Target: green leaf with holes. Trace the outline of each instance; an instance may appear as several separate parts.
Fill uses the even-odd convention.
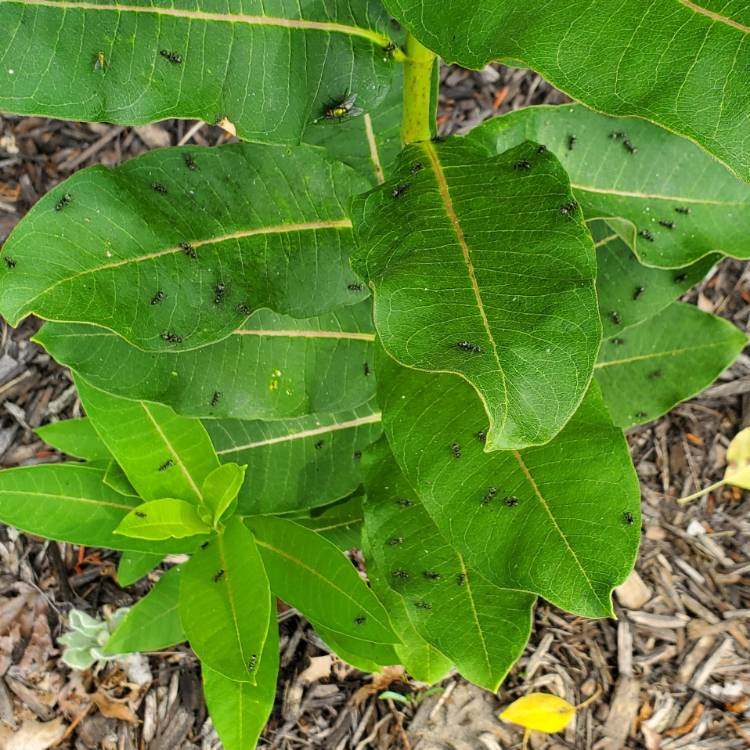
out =
[[[288,149],[250,144],[234,144],[212,149],[178,148],[152,151],[111,170],[99,166],[80,171],[39,201],[4,243],[5,262],[0,269],[0,311],[12,324],[32,312],[45,319],[94,324],[110,329],[143,350],[180,351],[200,347],[226,337],[243,324],[252,310],[263,307],[301,318],[362,300],[367,294],[350,270],[347,258],[353,242],[348,208],[351,195],[366,189],[368,183],[347,166],[331,162],[311,146]]]
[[[402,54],[385,50],[389,44],[400,40],[378,0],[357,0],[333,5],[325,0],[311,0],[301,5],[291,0],[280,0],[269,6],[219,6],[207,2],[131,4],[71,2],[54,3],[1,0],[0,5],[0,109],[21,114],[50,116],[64,119],[137,124],[173,117],[198,119],[213,123],[225,119],[225,126],[244,139],[296,144],[307,126],[331,127],[337,123],[323,116],[330,105],[356,93],[358,107],[370,111],[386,95]]]
[[[35,429],[36,434],[46,443],[61,452],[74,457],[90,461],[111,460],[111,454],[97,433],[89,420],[85,418],[63,420],[45,425]]]
[[[578,411],[557,437],[545,445],[514,451],[485,452],[483,443],[488,419],[471,386],[455,376],[426,374],[400,367],[384,355],[379,363],[379,393],[383,410],[384,430],[397,462],[441,533],[464,558],[467,566],[497,586],[535,593],[566,610],[588,617],[612,616],[611,590],[625,579],[634,562],[639,542],[639,487],[622,431],[613,425],[597,385],[593,384]]]
[[[254,313],[231,334],[215,344],[184,352],[145,352],[127,343],[123,338],[104,328],[79,324],[47,323],[34,338],[59,361],[68,366],[96,387],[119,396],[163,403],[186,415],[253,420],[277,419],[327,411],[341,411],[359,406],[373,397],[374,388],[371,302],[367,300],[361,303],[340,308],[315,318],[296,319],[263,309]]]
[[[485,150],[456,138],[437,145],[429,142],[405,148],[396,176],[382,187],[356,199],[354,211],[358,245],[351,264],[374,288],[374,322],[385,349],[400,363],[419,370],[459,373],[477,389],[489,416],[488,450],[506,449],[544,443],[553,437],[571,416],[585,394],[601,338],[594,287],[595,257],[591,238],[574,206],[563,215],[560,207],[572,204],[569,182],[558,160],[530,142],[491,159]]]
[[[633,118],[611,118],[578,105],[531,107],[490,120],[472,132],[467,139],[481,144],[494,153],[500,153],[528,139],[543,143],[558,156],[569,174],[575,196],[587,218],[607,218],[646,265],[669,268],[686,266],[713,252],[744,258],[750,257],[750,187],[694,144],[649,122]],[[574,134],[576,139],[573,149],[570,139]]]
[[[343,635],[377,643],[398,643],[399,639],[392,631],[386,611],[363,581],[347,557],[333,544],[320,535],[289,520],[271,517],[253,516],[245,520],[254,535],[274,593],[285,602],[301,611],[305,616],[327,629]]]
[[[532,67],[553,85],[593,109],[618,116],[632,115],[650,120],[697,143],[726,164],[743,179],[750,182],[750,142],[747,129],[747,90],[750,83],[750,15],[744,2],[721,3],[716,0],[663,2],[651,0],[574,0],[542,6],[510,0],[466,0],[460,3],[447,3],[440,0],[385,0],[386,8],[424,44],[449,62],[479,69],[492,60],[505,60],[514,65]]]
[[[268,632],[271,609],[270,589],[262,561],[252,535],[237,517],[232,517],[224,531],[199,548],[184,567],[180,583],[180,613],[183,627],[191,646],[201,661],[230,680],[255,684],[259,661]]]
[[[374,560],[376,573],[380,578],[379,588],[387,587],[401,599],[409,621],[418,634],[454,663],[460,673],[470,681],[492,691],[497,689],[512,665],[521,655],[530,634],[535,596],[527,592],[498,587],[467,567],[464,556],[447,542],[418,500],[383,440],[368,458],[370,469],[366,473],[367,496],[364,533],[366,560]]]
[[[299,418],[271,421],[205,420],[204,425],[222,462],[235,462],[248,465],[247,478],[238,498],[238,511],[242,514],[277,514],[323,506],[350,495],[361,482],[360,460],[362,451],[381,434],[381,416],[375,403],[371,402],[349,412],[314,414]]]
[[[678,403],[695,395],[711,384],[725,368],[729,366],[747,344],[747,336],[728,321],[702,311],[691,305],[674,303],[657,315],[617,336],[604,341],[596,369],[596,377],[614,422],[624,428],[650,421],[667,412]]]
[[[154,540],[189,537],[194,535],[207,534],[211,531],[211,527],[204,522],[199,515],[196,506],[186,501],[172,498],[165,498],[142,503],[128,513],[115,530],[115,533],[136,538]]]

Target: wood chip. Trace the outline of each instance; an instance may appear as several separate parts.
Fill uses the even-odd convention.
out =
[[[615,593],[620,604],[624,607],[630,610],[639,610],[651,599],[652,591],[648,585],[646,585],[636,570],[633,570],[624,583],[615,588]]]

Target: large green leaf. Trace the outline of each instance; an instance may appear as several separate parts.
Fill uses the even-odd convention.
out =
[[[383,584],[402,597],[409,620],[418,634],[453,662],[464,677],[488,690],[495,691],[512,665],[522,653],[530,633],[535,595],[525,592],[500,588],[468,568],[462,555],[447,542],[424,509],[400,471],[386,444],[380,444],[376,462],[366,474],[365,538],[367,559],[375,562]]]
[[[377,643],[397,643],[399,639],[392,631],[386,611],[363,581],[351,563],[335,545],[313,531],[285,519],[255,516],[245,520],[255,537],[274,594],[301,611],[305,616],[327,629],[347,636]]]
[[[162,576],[150,592],[133,606],[111,636],[105,647],[105,652],[113,654],[160,650],[184,641],[185,637],[179,614],[179,593],[180,567],[174,567]]]
[[[90,461],[111,460],[111,454],[96,432],[89,419],[84,418],[63,420],[45,425],[34,430],[38,436],[46,443],[61,452],[74,457]]]
[[[58,361],[70,367],[94,386],[120,396],[164,403],[185,415],[245,419],[276,419],[328,411],[341,411],[357,407],[370,399],[374,392],[371,303],[366,300],[360,304],[343,307],[319,317],[300,320],[276,314],[267,309],[259,310],[229,336],[215,344],[184,352],[144,352],[105,328],[77,324],[47,323],[35,337]]]
[[[152,500],[137,506],[125,517],[116,529],[116,533],[137,538],[155,540],[171,538],[181,538],[210,533],[211,529],[201,518],[195,504],[186,501],[173,498],[164,498],[157,500]]]
[[[423,370],[459,373],[477,389],[489,415],[488,449],[504,449],[544,443],[561,429],[585,393],[601,338],[594,287],[595,267],[594,246],[577,210],[566,208],[572,199],[567,178],[557,158],[529,143],[496,157],[464,141],[454,139],[438,145],[428,142],[405,148],[395,179],[356,200],[354,212],[359,244],[351,264],[374,287],[374,321],[386,350],[403,365]]]
[[[258,663],[266,640],[271,609],[271,600],[268,580],[252,535],[238,518],[234,517],[229,522],[224,531],[199,548],[183,568],[180,584],[180,613],[183,627],[191,646],[201,661],[227,678],[235,681],[256,683]]]
[[[668,411],[676,404],[697,394],[711,383],[736,357],[748,343],[746,335],[727,321],[704,312],[691,305],[675,303],[656,316],[628,330],[622,335],[605,341],[595,371],[596,377],[615,423],[624,428],[652,420]]]
[[[750,27],[746,3],[682,0],[675,2],[647,0],[571,0],[543,5],[506,0],[464,0],[458,4],[436,0],[385,0],[386,7],[425,45],[448,61],[478,69],[491,60],[503,59],[535,69],[558,88],[595,109],[615,115],[633,115],[653,121],[696,142],[730,166],[742,178],[750,181],[750,141],[747,124],[747,91],[750,80],[750,46],[746,43]]]
[[[545,445],[517,451],[484,452],[483,440],[487,417],[471,388],[457,377],[428,375],[400,367],[384,356],[379,364],[379,383],[385,431],[396,459],[440,531],[465,559],[467,565],[498,586],[536,593],[568,611],[591,617],[612,616],[611,590],[626,578],[635,560],[639,539],[639,486],[622,432],[613,425],[595,383],[575,415],[555,439]]]
[[[162,561],[163,555],[142,552],[124,551],[121,556],[117,568],[117,583],[122,587],[127,587],[144,577],[154,569]]]
[[[399,54],[386,52],[394,29],[378,0],[340,2],[279,0],[271,4],[256,2],[231,7],[208,2],[93,3],[83,1],[1,0],[0,17],[0,109],[25,114],[42,114],[59,118],[135,124],[172,117],[196,118],[211,122],[227,117],[242,138],[294,144],[311,122],[323,127],[335,125],[323,117],[328,106],[354,92],[359,106],[372,107],[386,94]]]
[[[361,533],[363,518],[362,502],[363,498],[361,494],[355,494],[353,497],[321,509],[314,509],[307,517],[295,517],[293,520],[303,526],[316,532],[335,544],[340,550],[349,550],[361,547]]]
[[[347,166],[331,162],[313,147],[286,148],[237,143],[213,149],[181,148],[152,151],[111,170],[97,166],[79,172],[39,201],[6,241],[0,275],[0,311],[12,324],[32,312],[46,319],[97,324],[116,332],[135,345],[148,350],[179,350],[196,348],[228,336],[257,308],[266,307],[301,318],[361,300],[367,294],[349,269],[347,258],[353,244],[347,207],[352,195],[365,189],[368,183]]]
[[[750,187],[692,143],[648,122],[633,118],[611,118],[578,105],[532,107],[490,120],[472,132],[468,138],[485,146],[493,153],[500,153],[528,139],[544,143],[561,160],[569,174],[575,196],[587,217],[621,218],[616,227],[646,265],[674,268],[687,265],[714,251],[742,258],[750,258]],[[575,148],[570,149],[570,139],[575,134]]]
[[[170,408],[159,404],[123,399],[104,392],[76,377],[76,385],[89,418],[99,434],[143,500],[153,500],[169,497],[200,503],[202,498],[200,488],[204,479],[219,463],[208,436],[200,421],[176,415]]]
[[[140,503],[140,499],[121,495],[103,483],[104,471],[98,467],[71,462],[60,464],[40,465],[0,471],[0,521],[32,534],[80,545],[165,554],[171,552],[184,552],[196,546],[193,540],[158,542],[129,538],[113,532],[126,515]]]
[[[324,627],[318,623],[312,622],[314,629],[329,648],[344,661],[363,672],[380,672],[384,666],[399,664],[399,657],[393,645],[373,642],[351,637]]]
[[[360,458],[362,450],[381,435],[381,416],[373,402],[350,412],[310,415],[305,417],[268,422],[231,420],[205,420],[204,424],[221,460],[247,464],[247,477],[239,496],[239,512],[246,514],[279,514],[328,504],[351,494],[361,482]]]
[[[204,695],[212,721],[220,737],[225,750],[247,750],[254,748],[274,705],[279,665],[279,638],[275,610],[270,617],[267,635],[257,670],[255,685],[245,682],[236,682],[228,679],[205,664],[201,665]]]

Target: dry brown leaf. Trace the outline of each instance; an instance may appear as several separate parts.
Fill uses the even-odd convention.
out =
[[[0,750],[47,750],[52,747],[64,736],[66,729],[62,717],[58,717],[50,721],[42,722],[32,720],[24,721],[21,728],[15,731],[7,730],[13,734],[5,735],[6,727],[2,727],[2,733],[0,733]]]
[[[355,692],[351,699],[351,703],[356,706],[359,705],[370,696],[386,689],[394,682],[400,681],[404,675],[404,667],[398,666],[385,666],[382,671],[374,674],[370,683],[362,686]]]
[[[128,704],[129,698],[119,699],[113,698],[100,690],[93,694],[91,697],[101,713],[106,717],[125,721],[134,724],[139,722],[138,718]]]
[[[671,728],[663,734],[667,736],[672,737],[678,737],[689,733],[698,723],[705,709],[704,704],[698,703],[694,708],[689,718],[681,725]]]
[[[747,695],[742,695],[738,700],[726,703],[724,705],[724,709],[732,713],[742,714],[748,709],[749,699]]]

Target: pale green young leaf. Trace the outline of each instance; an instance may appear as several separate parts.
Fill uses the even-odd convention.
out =
[[[234,463],[228,463],[220,466],[210,473],[204,480],[202,487],[203,502],[210,509],[214,525],[216,525],[230,505],[236,498],[245,479],[246,466],[241,466]]]
[[[395,177],[380,188],[356,199],[354,212],[358,243],[351,264],[374,288],[374,318],[378,334],[389,354],[406,366],[422,370],[458,373],[476,388],[489,417],[488,450],[506,449],[544,443],[559,431],[580,403],[590,379],[600,340],[600,328],[596,309],[594,248],[579,211],[560,212],[572,199],[568,178],[556,158],[530,142],[496,157],[465,141],[454,139],[438,145],[428,142],[405,148]]]
[[[36,434],[46,443],[61,452],[73,457],[90,461],[111,460],[111,454],[88,419],[84,418],[61,420],[35,429]]]
[[[142,539],[157,540],[172,538],[182,538],[209,533],[212,529],[199,516],[196,505],[183,500],[171,498],[163,498],[138,505],[126,515],[115,530],[116,534]]]
[[[163,555],[146,553],[144,552],[124,551],[121,556],[117,568],[117,583],[122,587],[127,587],[144,577],[156,567],[163,560]]]

